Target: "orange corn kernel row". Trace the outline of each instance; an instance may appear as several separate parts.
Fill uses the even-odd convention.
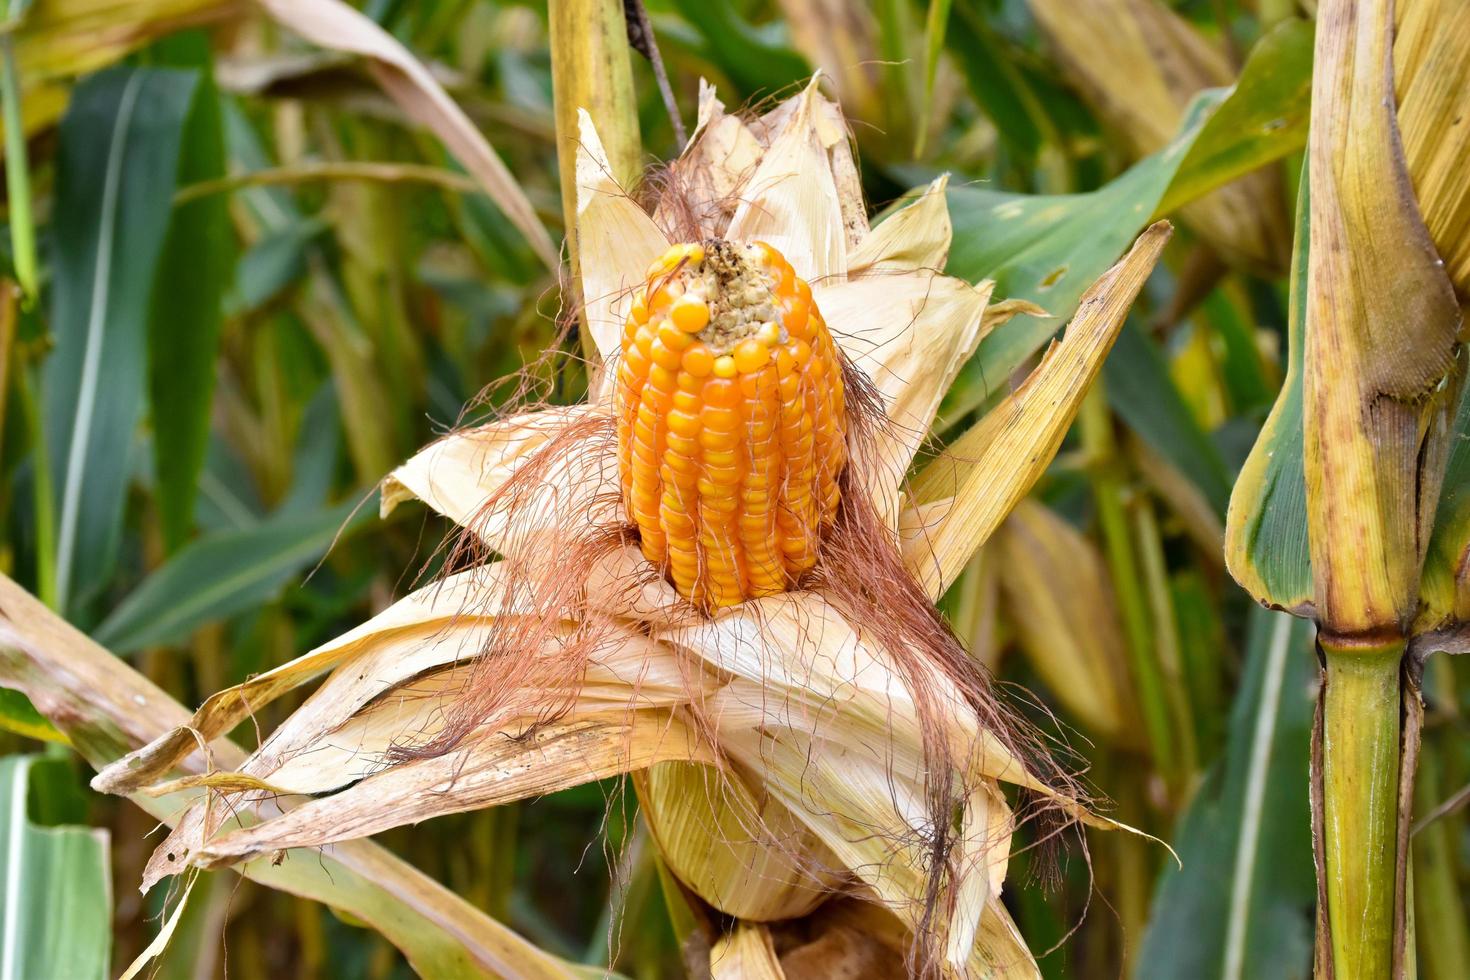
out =
[[[624,331],[615,395],[623,501],[639,532],[644,556],[664,570],[680,594],[706,610],[784,591],[814,565],[823,534],[834,522],[840,497],[838,479],[846,458],[843,390],[837,351],[808,288],[778,251],[763,243],[744,245],[714,240],[675,246],[650,268],[646,286],[636,295]]]

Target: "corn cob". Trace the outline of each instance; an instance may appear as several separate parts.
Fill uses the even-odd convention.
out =
[[[649,268],[645,286],[635,295],[623,335],[615,391],[623,501],[640,534],[643,555],[666,573],[682,596],[706,610],[784,591],[814,565],[822,536],[834,521],[840,494],[837,480],[846,458],[844,401],[840,365],[833,342],[807,285],[775,248],[760,242],[744,245],[714,240],[675,246]]]

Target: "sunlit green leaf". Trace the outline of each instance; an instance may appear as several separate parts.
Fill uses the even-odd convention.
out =
[[[1293,20],[1269,33],[1252,52],[1235,87],[1202,92],[1189,107],[1173,141],[1102,188],[1086,194],[1043,196],[1014,194],[952,183],[949,196],[955,238],[946,271],[970,280],[995,279],[997,297],[1029,300],[1049,310],[1050,318],[1019,318],[989,334],[955,383],[942,414],[949,424],[1003,390],[1012,371],[1043,345],[1072,313],[1085,287],[1116,259],[1153,215],[1171,212],[1187,202],[1303,145],[1309,91],[1311,30]],[[1189,195],[1170,189],[1182,185]],[[1192,148],[1203,147],[1197,158]]]
[[[27,805],[33,771],[38,778],[43,771],[33,756],[0,757],[0,977],[4,980],[51,977],[84,980],[109,976],[112,912],[110,870],[106,832],[75,826],[42,827],[31,823]],[[67,778],[71,773],[52,769]]]
[[[1302,427],[1303,328],[1306,303],[1306,280],[1310,218],[1308,184],[1303,178],[1298,204],[1297,226],[1292,265],[1288,329],[1289,358],[1287,373],[1279,396],[1239,476],[1232,493],[1227,525],[1226,560],[1234,578],[1258,601],[1289,610],[1302,610],[1312,601],[1313,587],[1307,536],[1307,516]]]

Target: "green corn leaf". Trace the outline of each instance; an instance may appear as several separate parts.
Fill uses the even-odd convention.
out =
[[[47,777],[72,778],[69,767],[49,767],[34,756],[13,756],[0,759],[0,980],[47,977],[104,978],[109,975],[112,912],[110,870],[106,832],[78,826],[38,826],[29,819],[28,804],[33,780]]]
[[[39,713],[23,693],[7,688],[0,688],[0,730],[36,740],[66,744],[66,737]]]
[[[1218,514],[1223,518],[1230,493],[1230,477],[1217,449],[1195,419],[1172,380],[1162,354],[1135,324],[1131,322],[1124,327],[1103,369],[1109,401],[1128,426],[1156,451],[1175,465],[1201,492]]]
[[[1252,612],[1245,676],[1232,713],[1225,756],[1208,774],[1174,837],[1183,870],[1170,863],[1157,889],[1135,976],[1140,980],[1189,977],[1199,980],[1305,980],[1311,974],[1312,910],[1315,894],[1306,772],[1316,670],[1311,624],[1259,608]]]
[[[1415,632],[1453,627],[1463,630],[1470,621],[1470,579],[1464,571],[1470,564],[1470,384],[1461,394],[1459,406],[1453,421],[1453,437],[1443,486],[1429,543],[1421,584],[1422,609]]]
[[[1046,318],[1019,318],[989,334],[956,382],[940,414],[950,424],[1004,390],[1009,376],[1069,318],[1085,288],[1113,262],[1154,215],[1164,215],[1254,169],[1294,151],[1304,145],[1310,91],[1311,29],[1298,21],[1288,21],[1265,36],[1253,50],[1235,87],[1203,91],[1191,104],[1173,141],[1097,191],[1071,195],[1021,195],[969,186],[952,186],[948,193],[955,238],[946,271],[969,280],[995,279],[997,297],[1033,301],[1052,314]]]
[[[177,642],[198,627],[255,607],[273,598],[306,567],[319,560],[340,534],[373,514],[371,505],[358,509],[358,501],[353,499],[337,507],[305,514],[285,513],[238,531],[224,531],[204,536],[186,546],[139,585],[95,631],[96,638],[121,654],[147,646]]]
[[[1305,316],[1310,212],[1310,195],[1304,164],[1292,264],[1288,322],[1288,370],[1280,394],[1235,484],[1227,517],[1225,557],[1232,575],[1258,602],[1299,613],[1309,608],[1314,594],[1307,534],[1307,511],[1303,451],[1302,416],[1303,333]]]
[[[149,384],[158,503],[165,542],[171,552],[179,549],[193,529],[194,504],[208,440],[223,295],[231,274],[235,251],[226,195],[209,195],[185,203],[174,210],[154,286],[149,327]],[[177,183],[181,186],[225,175],[226,169],[224,136],[219,97],[211,76],[207,43],[200,34],[202,48],[189,59],[203,64],[193,104],[183,126]]]
[[[115,564],[136,430],[144,405],[150,297],[168,226],[185,125],[199,84],[197,71],[119,68],[92,76],[78,86],[61,126],[53,233],[54,304],[51,318],[57,345],[43,372],[46,434],[56,496],[56,594],[60,608],[74,612],[108,579]]]
[[[744,20],[734,4],[727,0],[673,0],[673,6],[686,21],[696,29],[706,48],[708,57],[746,93],[768,95],[776,93],[808,76],[811,71],[804,59],[789,47],[786,37],[778,30],[754,27]]]

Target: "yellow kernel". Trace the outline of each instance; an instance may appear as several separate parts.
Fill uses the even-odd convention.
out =
[[[742,392],[738,384],[728,379],[718,379],[704,383],[702,390],[702,395],[706,405],[728,408],[739,406],[743,400]]]
[[[701,429],[700,416],[688,414],[678,410],[671,412],[665,417],[669,431],[682,436],[692,437],[699,436]]]
[[[708,305],[702,300],[690,294],[685,294],[670,307],[669,315],[678,329],[687,333],[695,333],[703,329],[710,321],[710,311]]]
[[[739,372],[746,374],[751,374],[758,371],[768,363],[770,356],[770,348],[756,338],[750,338],[738,344],[733,355],[735,365]]]
[[[675,372],[681,367],[681,357],[680,353],[665,346],[661,339],[652,344],[650,356],[655,365],[671,372]],[[674,379],[670,378],[670,387],[673,387]]]
[[[701,343],[690,347],[683,353],[682,362],[683,370],[696,378],[705,378],[714,370],[715,359],[707,347]]]
[[[769,348],[778,346],[782,341],[780,326],[774,322],[764,322],[755,334],[756,339]]]
[[[679,329],[668,319],[664,319],[660,323],[657,330],[657,340],[673,351],[683,352],[694,342],[693,338]]]
[[[729,355],[723,355],[715,359],[713,366],[713,372],[716,377],[724,379],[734,378],[737,374],[738,370],[735,358]]]
[[[731,408],[724,408],[707,404],[701,414],[702,424],[710,430],[725,432],[739,431],[742,416],[738,410]]]

